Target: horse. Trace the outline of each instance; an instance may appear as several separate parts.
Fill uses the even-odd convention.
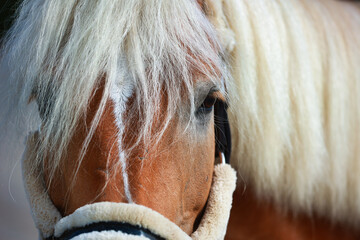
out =
[[[20,130],[11,132],[12,128],[4,126],[1,131],[23,136],[30,131],[23,161],[24,180],[36,225],[43,239],[134,239],[136,234],[141,239],[223,239],[227,228],[226,239],[357,239],[360,235],[359,227],[360,215],[359,160],[360,84],[360,35],[359,31],[360,15],[357,3],[331,0],[278,0],[274,1],[216,0],[141,1],[23,0],[14,22],[3,41],[1,65],[10,73],[4,79],[8,110],[3,112],[2,121],[13,123]],[[3,147],[7,153],[12,148]],[[230,211],[234,189],[233,207]]]

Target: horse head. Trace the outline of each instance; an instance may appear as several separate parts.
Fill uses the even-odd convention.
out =
[[[15,73],[13,77],[19,80],[23,94],[21,100],[36,101],[41,120],[39,129],[30,140],[25,166],[25,172],[43,179],[45,191],[58,213],[57,218],[74,216],[81,207],[98,203],[122,203],[128,206],[143,206],[154,211],[174,223],[188,235],[192,234],[201,224],[211,189],[216,155],[222,159],[229,158],[230,135],[226,117],[228,71],[224,52],[213,26],[204,13],[203,6],[194,1],[103,1],[59,1],[45,2],[24,1],[8,38],[10,52],[24,56],[36,56],[23,58],[27,74]],[[28,52],[16,51],[29,43]],[[235,184],[235,174],[229,170],[233,179],[231,184]],[[51,236],[51,231],[42,236],[47,237]],[[214,105],[218,114],[214,118]],[[28,177],[27,183],[32,184]],[[230,209],[231,200],[226,215]]]

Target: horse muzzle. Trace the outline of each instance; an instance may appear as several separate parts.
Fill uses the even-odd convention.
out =
[[[232,202],[232,195],[236,186],[236,173],[230,165],[224,163],[215,166],[212,185],[205,212],[196,231],[189,236],[174,223],[159,213],[142,205],[135,204],[108,202],[102,202],[85,205],[66,217],[62,217],[52,202],[46,191],[42,173],[40,167],[35,171],[31,171],[33,161],[31,152],[36,142],[37,134],[33,134],[28,137],[26,149],[23,160],[23,175],[25,187],[29,200],[32,213],[35,224],[39,231],[41,239],[65,240],[69,239],[73,240],[96,239],[100,240],[117,239],[126,240],[157,239],[155,240],[166,239],[182,240],[189,239],[223,239],[225,235],[230,213]]]

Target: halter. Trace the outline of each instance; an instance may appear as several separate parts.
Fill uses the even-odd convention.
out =
[[[64,231],[60,230],[57,237],[51,236],[45,239],[48,240],[68,240],[83,236],[87,234],[91,234],[112,231],[117,232],[121,235],[126,234],[133,236],[140,236],[145,238],[143,239],[158,240],[172,239],[174,238],[187,239],[189,237],[182,234],[180,229],[173,226],[164,219],[162,225],[174,232],[178,232],[176,236],[166,237],[162,234],[156,233],[156,229],[148,230],[150,229],[142,226],[148,224],[146,221],[140,224],[132,221],[133,220],[107,218],[103,219],[99,218],[97,222],[90,222],[86,225],[74,225],[73,223],[71,228],[63,227]],[[215,135],[216,147],[215,155],[221,159],[221,165],[226,166],[229,161],[231,150],[231,136],[227,113],[226,110],[228,105],[221,101],[217,101],[214,107]],[[145,208],[142,210],[153,219],[157,219],[157,221],[161,221],[162,216],[157,216],[158,214]],[[120,206],[125,209],[129,208],[127,204],[114,203],[109,207],[102,205],[102,209],[112,208],[113,211]],[[87,209],[90,212],[96,212],[96,210],[88,209],[87,206],[96,206],[102,203],[96,203],[80,208],[79,210]],[[68,217],[61,219],[57,225],[62,226],[60,222],[70,218]],[[199,237],[196,239],[204,239],[203,237]],[[119,236],[120,240],[124,238]],[[73,214],[76,218],[76,213]],[[57,233],[55,230],[55,236]]]
[[[36,145],[38,136],[37,132],[30,134],[27,140],[27,146],[22,163],[24,184],[30,204],[35,225],[39,229],[40,239],[53,240],[68,240],[97,239],[101,240],[110,239],[121,239],[125,240],[142,239],[171,239],[178,240],[195,239],[199,240],[206,239],[223,239],[225,235],[232,203],[232,195],[236,186],[236,173],[230,165],[226,163],[229,158],[231,148],[229,124],[227,120],[226,107],[224,103],[218,102],[215,107],[216,153],[221,158],[222,164],[215,165],[211,189],[203,216],[196,231],[189,236],[174,223],[159,213],[147,207],[135,204],[108,202],[102,202],[85,205],[66,217],[62,217],[52,202],[46,190],[41,167],[32,172],[34,154],[30,154]]]
[[[222,163],[214,166],[213,180],[204,214],[196,231],[190,237],[175,224],[160,214],[147,207],[135,204],[108,202],[102,202],[85,205],[66,217],[62,217],[52,202],[46,190],[41,168],[37,168],[33,171],[34,156],[32,152],[36,145],[38,137],[38,132],[30,134],[27,140],[27,145],[22,164],[24,183],[32,211],[34,222],[39,231],[41,239],[54,240],[109,239],[123,239],[127,240],[138,239],[177,239],[181,240],[188,239],[224,239],[232,203],[232,195],[236,186],[236,173],[228,163],[231,150],[231,142],[230,129],[226,111],[227,105],[219,100],[215,105],[214,110],[216,145],[216,156],[220,158]]]
[[[73,213],[65,217],[62,216],[53,204],[46,190],[42,172],[39,167],[35,172],[31,171],[33,162],[31,151],[35,145],[38,137],[37,132],[28,137],[27,143],[27,147],[22,164],[25,189],[27,193],[35,224],[39,231],[40,235],[40,239],[53,240],[64,240],[69,239],[73,240],[96,239],[100,240],[111,239],[131,240],[140,239],[157,239],[188,240],[195,239],[199,240],[206,239],[223,239],[225,235],[230,214],[232,202],[232,195],[236,186],[236,173],[230,165],[225,163],[216,165],[214,169],[213,179],[207,204],[205,209],[204,214],[196,231],[189,236],[184,232],[174,223],[159,213],[147,207],[135,204],[108,202],[100,202],[86,205],[78,209]]]
[[[108,222],[100,222],[94,223],[81,227],[73,228],[64,232],[60,237],[56,237],[52,236],[45,240],[69,240],[82,235],[94,232],[113,231],[135,236],[142,236],[150,240],[166,240],[163,238],[153,233],[147,229],[140,227],[139,226],[121,222],[110,221]]]

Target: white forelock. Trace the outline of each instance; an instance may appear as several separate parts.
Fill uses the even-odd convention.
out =
[[[137,98],[137,110],[129,113],[135,114],[141,111],[140,120],[143,124],[138,136],[137,143],[143,140],[147,143],[154,142],[161,137],[169,122],[178,111],[181,104],[189,104],[194,114],[193,75],[194,71],[199,71],[212,81],[218,81],[224,71],[222,59],[218,56],[221,50],[217,40],[216,33],[195,1],[189,0],[170,1],[164,0],[144,1],[136,0],[132,1],[124,0],[111,1],[105,0],[94,1],[80,0],[56,0],[52,1],[42,0],[25,0],[20,7],[19,14],[6,39],[2,54],[10,59],[9,64],[12,74],[8,81],[12,82],[15,86],[12,93],[13,97],[20,99],[14,108],[20,108],[28,103],[30,96],[35,96],[43,121],[40,134],[39,150],[37,154],[37,165],[41,164],[46,155],[50,160],[47,167],[54,172],[78,123],[86,113],[90,100],[101,81],[104,81],[104,91],[98,110],[90,126],[80,156],[79,166],[87,147],[100,119],[111,91],[116,85],[121,86],[125,80],[130,80]],[[167,109],[162,110],[166,115],[162,131],[155,135],[150,134],[161,97],[165,90],[167,98]]]

